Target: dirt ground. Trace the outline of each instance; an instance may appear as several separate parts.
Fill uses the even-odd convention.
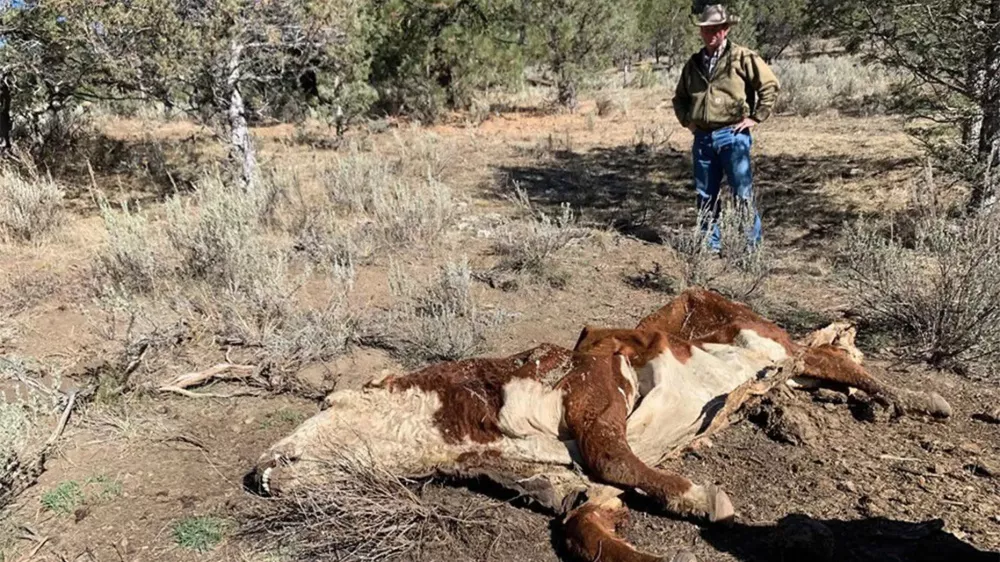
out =
[[[804,419],[806,443],[783,443],[749,420],[732,427],[708,448],[675,461],[673,468],[697,481],[718,483],[731,495],[739,517],[734,527],[716,528],[662,516],[631,497],[632,517],[625,535],[642,549],[668,556],[684,547],[705,561],[826,560],[1000,560],[1000,427],[975,416],[996,409],[1000,392],[994,385],[895,361],[876,348],[867,348],[873,372],[894,384],[940,392],[952,405],[955,415],[945,423],[867,415],[862,405],[835,393],[814,397],[804,393],[778,397],[779,406]],[[514,292],[477,284],[484,304],[512,314],[488,353],[513,353],[543,341],[572,346],[583,324],[629,327],[671,297],[634,281],[659,263],[665,275],[677,277],[678,259],[662,242],[663,232],[689,227],[694,217],[688,150],[691,134],[675,125],[665,91],[628,91],[627,111],[596,118],[592,102],[572,114],[506,113],[475,127],[460,124],[421,129],[405,125],[363,138],[385,152],[418,139],[431,139],[442,150],[445,181],[460,195],[460,218],[440,246],[395,257],[418,274],[463,253],[477,269],[488,266],[491,225],[514,210],[503,194],[516,181],[537,205],[556,207],[566,201],[588,222],[602,226],[604,234],[561,255],[560,267],[569,275],[565,287],[526,283]],[[171,531],[178,519],[199,515],[230,516],[261,500],[242,491],[241,478],[265,448],[319,409],[318,401],[286,395],[197,400],[178,396],[135,395],[111,405],[88,404],[74,414],[42,476],[8,511],[1,560],[140,561],[282,560],[280,553],[231,537],[209,553],[197,553],[178,546]],[[883,214],[905,206],[921,160],[898,120],[825,115],[807,119],[777,115],[755,132],[755,164],[767,239],[777,254],[777,268],[767,287],[766,305],[771,317],[798,334],[848,313],[849,297],[838,283],[831,251],[844,222],[865,214]],[[83,200],[53,239],[35,247],[1,246],[0,353],[44,360],[68,375],[62,385],[86,384],[86,368],[107,350],[95,329],[94,310],[83,287],[93,249],[102,242],[100,218]],[[558,561],[557,527],[547,515],[512,505],[499,507],[497,532],[448,559]],[[353,386],[399,365],[382,351],[360,348],[328,364],[310,366],[301,376],[322,391]],[[297,145],[288,126],[257,130],[263,156],[307,171],[314,158],[339,158],[339,152]],[[44,509],[41,498],[67,481],[86,482],[96,497],[67,514]],[[375,306],[387,303],[386,258],[360,267],[357,293]],[[220,349],[184,353],[149,376],[162,380],[223,360]],[[163,138],[184,137],[191,132],[171,122],[153,132]],[[436,490],[447,501],[469,501],[473,491]],[[120,136],[127,138],[143,127],[118,122]],[[126,196],[144,198],[141,186]]]

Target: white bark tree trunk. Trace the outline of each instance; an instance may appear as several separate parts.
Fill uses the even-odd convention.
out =
[[[986,51],[984,74],[980,103],[983,116],[978,145],[978,160],[988,167],[996,167],[997,163],[992,160],[1000,140],[1000,0],[991,0],[987,24],[988,28],[988,47]],[[987,169],[982,179],[974,188],[971,203],[973,210],[980,211],[994,206],[1000,193],[1000,175],[994,170]]]
[[[245,106],[240,88],[241,72],[241,61],[243,46],[240,41],[234,40],[230,45],[229,73],[226,86],[230,96],[227,114],[230,139],[230,156],[240,172],[238,181],[241,188],[245,193],[253,190],[256,186],[257,160],[253,143],[248,126]]]

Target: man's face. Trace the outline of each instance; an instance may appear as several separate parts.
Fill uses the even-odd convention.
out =
[[[725,39],[729,31],[729,24],[724,24],[720,25],[700,26],[700,34],[704,44],[709,51],[714,51],[720,47]]]

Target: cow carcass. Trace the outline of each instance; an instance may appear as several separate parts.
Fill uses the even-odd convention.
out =
[[[862,355],[854,345],[854,328],[836,323],[796,343],[785,331],[743,305],[706,290],[692,288],[630,329],[584,328],[573,350],[546,344],[509,357],[474,359],[436,364],[416,372],[372,381],[364,389],[338,391],[328,396],[327,407],[263,454],[249,479],[262,494],[279,496],[330,482],[331,459],[355,455],[369,458],[390,472],[409,479],[439,475],[485,477],[563,515],[568,549],[583,559],[633,562],[649,559],[616,536],[615,526],[626,510],[619,496],[626,489],[651,497],[670,512],[719,523],[734,518],[734,508],[726,493],[714,486],[698,484],[659,467],[663,462],[727,426],[745,403],[781,384],[797,387],[832,384],[860,389],[900,411],[947,417],[951,409],[940,395],[893,388],[874,379],[861,367]]]

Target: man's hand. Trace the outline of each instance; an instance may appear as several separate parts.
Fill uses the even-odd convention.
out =
[[[752,128],[759,123],[748,117],[740,122],[733,126],[734,132],[738,133]]]
[[[689,124],[687,127],[688,130],[693,134],[697,132],[697,128],[696,127],[694,124]]]

